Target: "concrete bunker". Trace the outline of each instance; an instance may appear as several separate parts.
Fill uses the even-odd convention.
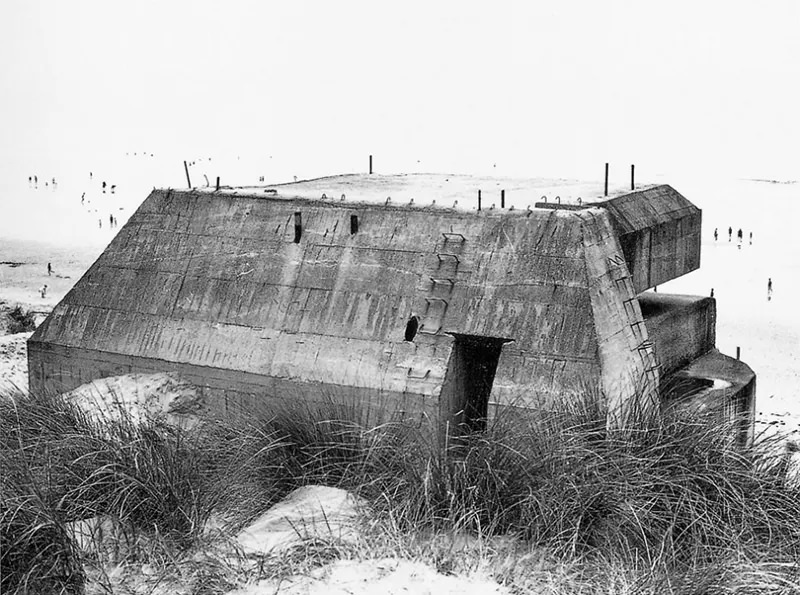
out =
[[[345,175],[274,186],[203,191],[154,190],[83,277],[28,340],[30,390],[37,392],[64,392],[96,378],[139,372],[174,371],[201,388],[221,411],[285,399],[327,398],[373,404],[434,427],[481,428],[481,420],[503,407],[541,408],[556,399],[590,390],[609,416],[633,403],[656,401],[660,384],[676,374],[724,380],[728,388],[705,390],[702,397],[724,401],[729,411],[754,411],[755,376],[745,364],[718,353],[714,347],[715,300],[645,291],[699,267],[701,211],[671,187],[663,185],[599,196],[594,185],[560,180],[518,180],[416,174],[396,176]],[[503,208],[476,210],[475,188],[508,187]],[[561,205],[528,206],[546,194],[562,197]],[[346,201],[319,199],[346,194]],[[484,202],[496,200],[484,189]]]

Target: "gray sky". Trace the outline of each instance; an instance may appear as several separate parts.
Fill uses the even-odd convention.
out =
[[[166,148],[174,151],[262,152],[327,164],[326,170],[352,171],[371,152],[403,169],[419,160],[423,170],[485,170],[497,162],[505,174],[574,175],[599,171],[606,160],[624,167],[633,162],[646,170],[705,169],[743,175],[800,178],[796,145],[800,136],[800,3],[788,0],[764,2],[607,1],[539,2],[338,2],[80,1],[7,0],[2,4],[4,28],[0,41],[0,115],[3,132],[1,154]]]

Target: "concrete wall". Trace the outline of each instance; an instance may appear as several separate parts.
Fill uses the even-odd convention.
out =
[[[239,413],[244,410],[267,412],[280,402],[289,403],[300,401],[323,404],[362,405],[362,412],[375,422],[385,421],[396,415],[406,420],[433,427],[438,415],[438,399],[422,396],[416,393],[399,393],[391,391],[378,391],[355,387],[345,387],[319,383],[313,384],[280,378],[272,378],[221,368],[211,368],[147,358],[126,356],[112,353],[48,345],[33,345],[29,350],[30,390],[36,394],[62,393],[99,378],[135,373],[175,372],[200,389],[211,409],[219,413]]]
[[[641,292],[681,276],[699,268],[702,212],[685,198],[669,186],[660,186],[632,193],[600,203],[610,214],[637,292]]]
[[[656,352],[662,373],[667,375],[680,368],[714,348],[715,342],[716,302],[713,298],[693,296],[679,296],[657,293],[646,293],[639,296],[639,302],[650,337],[655,342]]]
[[[653,345],[648,336],[648,330],[644,324],[634,289],[633,281],[621,253],[621,249],[608,214],[604,209],[589,209],[579,214],[588,222],[584,227],[584,233],[589,293],[593,305],[595,329],[598,339],[598,352],[602,371],[601,384],[608,403],[608,414],[613,421],[622,420],[628,408],[633,405],[648,410],[655,410],[658,402],[657,395],[659,376]]]

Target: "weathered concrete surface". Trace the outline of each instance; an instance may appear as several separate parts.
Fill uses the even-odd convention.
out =
[[[745,445],[752,442],[754,434],[756,376],[752,369],[742,361],[721,354],[715,348],[673,374],[666,382],[674,388],[672,396],[667,392],[665,406],[687,407],[697,411],[706,411],[718,413],[725,420],[735,422],[738,428],[737,437],[740,444]]]
[[[612,217],[637,293],[646,290],[695,270],[700,267],[700,250],[702,213],[699,209],[672,188],[665,185],[632,192],[597,204],[606,208]]]
[[[635,404],[640,410],[651,411],[658,407],[657,393],[659,374],[652,342],[648,338],[647,328],[644,324],[631,277],[623,259],[608,213],[602,209],[588,209],[578,215],[593,223],[584,226],[588,287],[594,314],[595,331],[598,339],[598,353],[602,372],[601,381],[604,393],[608,400],[608,414],[611,419],[624,420],[626,404]]]
[[[676,295],[648,292],[640,295],[638,300],[650,337],[655,344],[656,351],[662,374],[668,375],[713,349],[715,344],[716,302],[713,298],[694,296]]]
[[[311,407],[328,408],[333,402],[358,409],[365,423],[380,423],[393,419],[401,419],[413,425],[430,426],[437,421],[438,401],[413,393],[400,393],[319,383],[312,384],[231,370],[165,362],[161,360],[51,345],[30,344],[29,358],[48,380],[40,385],[32,385],[30,390],[37,394],[44,392],[61,393],[96,379],[127,374],[151,374],[166,370],[179,376],[196,387],[200,398],[211,415],[236,415],[259,412],[268,416],[281,402],[291,404],[300,401]]]
[[[30,387],[34,391],[68,390],[95,378],[136,372],[175,371],[223,400],[225,409],[262,404],[277,399],[310,399],[316,394],[385,404],[388,409],[429,418],[458,418],[459,411],[441,411],[439,400],[454,351],[454,336],[482,337],[503,342],[489,396],[491,405],[533,405],[574,393],[594,392],[613,411],[632,399],[652,402],[659,379],[653,347],[636,296],[640,283],[630,271],[620,233],[638,238],[655,224],[656,243],[645,259],[650,280],[684,272],[695,265],[690,249],[681,255],[683,264],[661,267],[659,259],[671,247],[680,252],[693,241],[694,228],[675,219],[700,213],[670,187],[655,187],[626,202],[625,196],[580,210],[445,208],[374,199],[388,188],[418,189],[433,177],[346,176],[282,186],[258,193],[154,190],[90,269],[29,340]],[[322,187],[351,188],[363,201],[310,198]],[[405,341],[406,324],[413,315],[420,321],[413,341]],[[450,179],[442,176],[438,187],[451,199]],[[653,202],[646,209],[636,201]]]

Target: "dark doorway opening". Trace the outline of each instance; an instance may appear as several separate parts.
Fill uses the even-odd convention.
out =
[[[513,341],[511,339],[451,333],[454,338],[454,342],[440,396],[440,413],[443,435],[455,437],[485,430],[488,413],[488,404],[503,344]]]

